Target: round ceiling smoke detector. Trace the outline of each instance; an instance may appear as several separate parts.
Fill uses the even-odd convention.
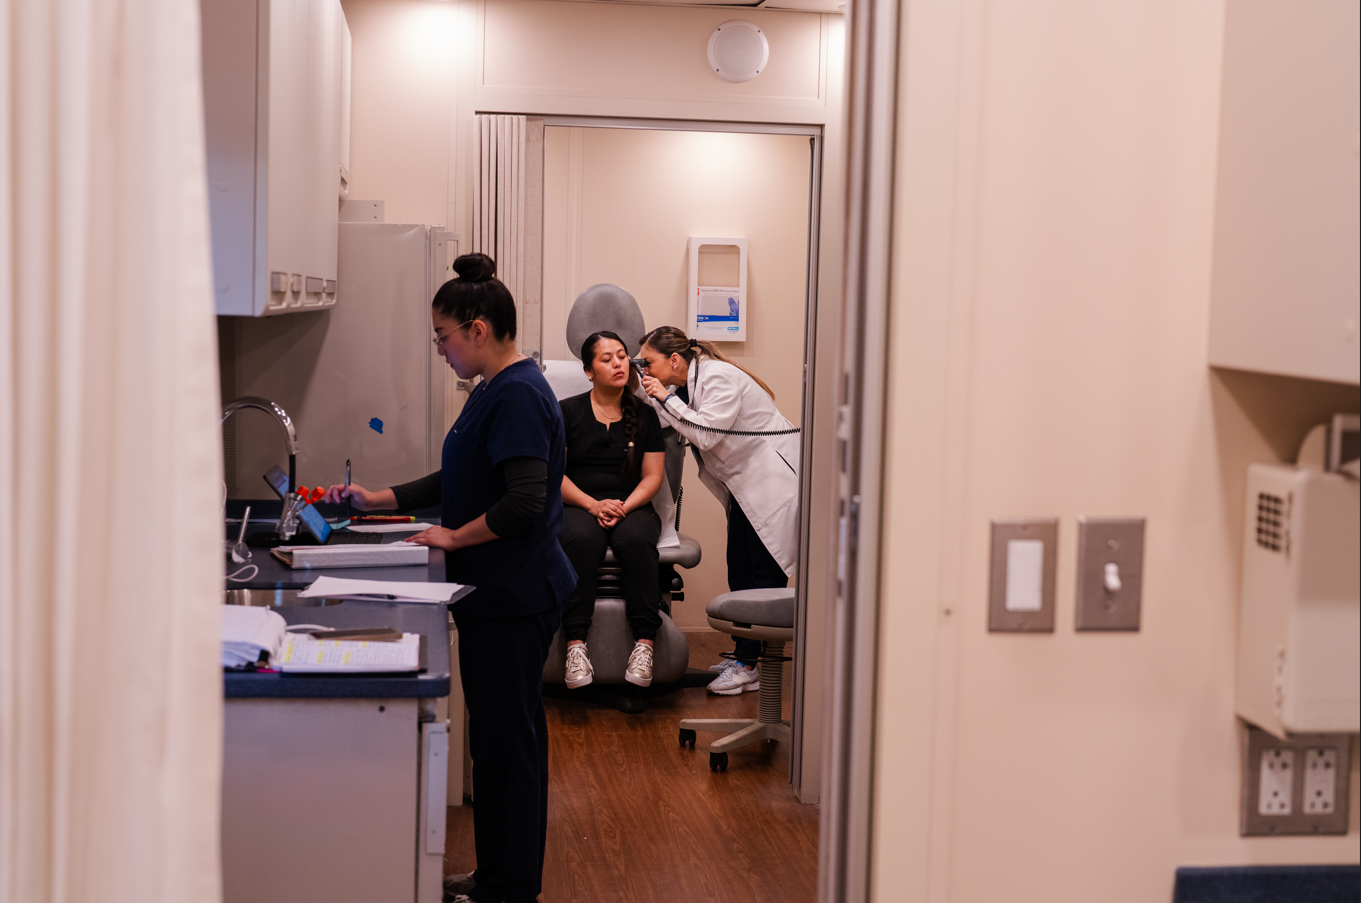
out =
[[[761,29],[749,22],[741,20],[732,20],[719,25],[712,34],[708,43],[708,59],[711,68],[724,79],[733,82],[744,82],[753,79],[765,69],[769,55],[769,44]]]

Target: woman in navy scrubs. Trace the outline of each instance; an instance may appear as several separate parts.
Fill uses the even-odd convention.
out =
[[[444,549],[448,580],[477,588],[451,608],[458,630],[461,680],[469,716],[475,807],[476,872],[446,880],[446,898],[484,903],[531,903],[540,894],[547,811],[547,727],[541,695],[542,670],[561,618],[563,602],[577,579],[557,539],[563,527],[561,488],[564,476],[566,439],[560,407],[536,363],[516,351],[516,310],[509,290],[494,277],[495,263],[483,254],[458,257],[453,266],[459,277],[444,284],[434,297],[432,315],[436,347],[463,380],[481,377],[444,443],[441,472],[375,493],[355,485],[330,487],[329,500],[349,498],[359,509],[442,507],[441,525],[422,532],[409,541]]]

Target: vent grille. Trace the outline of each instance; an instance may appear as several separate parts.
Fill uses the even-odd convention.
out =
[[[1257,503],[1256,541],[1259,546],[1274,552],[1280,552],[1284,549],[1285,519],[1285,501],[1281,497],[1267,493],[1259,493]]]

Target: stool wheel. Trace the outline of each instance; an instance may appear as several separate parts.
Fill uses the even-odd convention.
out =
[[[681,748],[688,747],[692,749],[695,748],[696,738],[696,730],[681,728],[679,731],[679,743]]]
[[[728,764],[728,756],[727,752],[715,753],[710,752],[710,766],[711,772],[726,772]]]

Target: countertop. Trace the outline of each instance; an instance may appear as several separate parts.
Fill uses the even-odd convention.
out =
[[[431,549],[428,564],[424,566],[363,568],[294,569],[287,566],[263,547],[250,548],[252,555],[249,563],[258,566],[258,573],[248,581],[227,580],[226,588],[261,589],[303,589],[324,574],[340,578],[408,582],[442,582],[446,580],[442,549]],[[273,523],[257,523],[253,508],[249,533],[272,532],[275,528]],[[400,541],[415,534],[411,533],[382,533],[384,543]],[[240,524],[229,523],[227,533],[234,539]],[[272,512],[262,515],[277,518],[279,504],[274,502]],[[228,563],[227,574],[246,566]],[[422,519],[428,527],[438,525],[438,519]],[[239,519],[240,511],[232,512],[229,507],[228,514]],[[260,503],[262,508],[269,503]]]
[[[340,629],[349,628],[388,627],[424,636],[425,672],[413,675],[333,675],[224,672],[225,697],[229,699],[254,698],[406,698],[441,697],[449,695],[451,686],[447,607],[443,605],[348,600],[338,604],[321,607],[291,607],[273,608],[290,624],[313,624]],[[335,569],[333,573],[343,571],[347,577],[356,569]],[[385,568],[373,570],[390,571],[398,569]]]

